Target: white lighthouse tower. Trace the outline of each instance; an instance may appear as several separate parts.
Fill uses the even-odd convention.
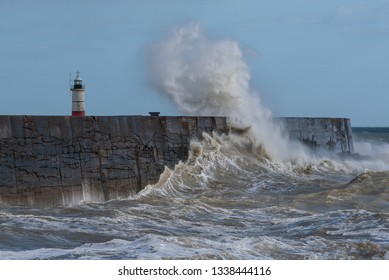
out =
[[[75,78],[71,87],[72,95],[72,116],[85,116],[85,88],[80,77],[80,74],[77,70],[77,74]]]

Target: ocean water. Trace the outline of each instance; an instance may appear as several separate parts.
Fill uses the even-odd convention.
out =
[[[0,205],[0,259],[389,259],[389,156],[389,130],[384,128],[358,128],[353,130],[356,150],[361,149],[360,153],[383,149],[379,155],[373,154],[359,159],[315,156],[308,162],[278,161],[269,159],[263,148],[256,145],[245,135],[204,135],[203,141],[192,141],[188,162],[180,162],[173,170],[166,169],[157,185],[150,185],[134,196],[102,203],[82,202],[78,204],[48,208],[8,207]]]

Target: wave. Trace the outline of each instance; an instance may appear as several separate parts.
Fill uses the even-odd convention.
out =
[[[329,157],[312,157],[310,161],[274,161],[268,154],[264,146],[256,144],[248,130],[243,134],[234,134],[222,135],[215,133],[211,134],[203,133],[202,140],[191,140],[187,161],[178,163],[173,169],[166,168],[155,185],[146,186],[141,192],[128,199],[139,199],[143,197],[157,196],[166,199],[179,199],[184,204],[193,199],[201,199],[208,197],[206,204],[210,201],[217,204],[218,195],[229,196],[235,204],[241,198],[247,198],[246,204],[255,203],[255,199],[263,199],[260,195],[251,201],[250,194],[263,191],[269,192],[273,195],[278,195],[295,190],[304,194],[314,194],[321,191],[323,199],[319,198],[321,204],[325,205],[327,197],[339,199],[366,187],[365,193],[372,192],[368,195],[380,192],[382,196],[386,196],[389,191],[386,186],[389,179],[389,169],[382,169],[382,165],[373,159],[363,160],[351,158]],[[371,179],[356,184],[366,176]]]
[[[180,162],[175,166],[173,170],[165,167],[165,171],[161,174],[160,179],[155,185],[147,186],[141,193],[141,195],[158,190],[163,190],[169,196],[182,192],[189,192],[202,194],[203,190],[216,189],[220,186],[233,184],[240,187],[256,188],[274,186],[278,184],[288,183],[292,181],[296,183],[306,180],[312,180],[327,176],[330,169],[332,173],[342,172],[352,172],[342,166],[328,160],[324,160],[315,165],[302,162],[296,162],[286,161],[282,162],[274,161],[269,157],[265,147],[254,142],[251,136],[232,134],[224,135],[203,133],[202,140],[191,140],[187,162]]]
[[[312,163],[284,161],[280,162],[272,160],[262,146],[256,144],[248,131],[242,134],[204,134],[201,140],[192,139],[187,161],[178,163],[173,170],[166,168],[157,184],[148,186],[137,194],[127,199],[98,203],[87,203],[50,209],[25,210],[20,208],[8,209],[0,214],[1,224],[7,243],[0,250],[0,259],[46,258],[53,259],[159,259],[163,258],[204,259],[324,259],[370,258],[389,259],[387,230],[388,172],[367,171],[359,176],[342,161],[333,159],[322,159]]]
[[[302,144],[288,139],[281,124],[273,122],[273,115],[271,110],[263,105],[259,93],[250,86],[251,72],[244,59],[244,54],[238,42],[232,40],[212,38],[205,33],[199,24],[193,23],[174,29],[170,35],[153,46],[150,57],[150,80],[152,85],[160,93],[168,97],[177,107],[181,112],[191,115],[224,115],[229,117],[231,124],[238,131],[249,137],[253,147],[259,149],[263,156],[275,163],[285,164],[286,163],[308,165],[318,165],[318,162],[329,159],[334,161],[333,156],[313,154]],[[377,162],[375,157],[379,155],[379,151],[374,151],[375,160],[366,160],[356,163],[345,160],[340,165],[337,159],[331,164],[339,168],[362,172],[366,169],[389,169],[389,162]],[[361,149],[361,154],[368,148],[357,144],[355,150]],[[384,158],[389,159],[389,154]]]
[[[243,53],[238,43],[232,40],[223,40],[213,39],[206,35],[198,24],[189,24],[173,31],[171,36],[155,44],[151,57],[150,81],[153,87],[173,101],[181,112],[191,115],[222,115],[230,117],[231,123],[239,127],[249,127],[257,145],[266,147],[266,151],[273,160],[281,160],[304,157],[306,152],[302,145],[286,141],[283,135],[281,126],[273,122],[271,110],[263,105],[257,92],[250,87],[250,75],[249,68],[243,58]]]
[[[323,211],[330,209],[335,211],[351,205],[359,210],[373,208],[379,211],[385,208],[388,190],[385,186],[388,176],[385,172],[389,170],[389,149],[384,145],[356,142],[355,150],[363,156],[357,157],[343,157],[328,153],[314,153],[298,142],[292,141],[286,137],[282,126],[273,122],[271,110],[263,105],[258,92],[250,88],[250,75],[249,68],[243,59],[243,54],[238,43],[234,41],[213,39],[206,35],[198,24],[191,24],[172,31],[171,36],[157,43],[152,54],[151,82],[154,87],[173,101],[181,112],[192,115],[227,115],[231,121],[232,130],[229,135],[203,134],[202,140],[193,139],[190,144],[188,160],[177,164],[173,169],[166,168],[157,184],[147,187],[131,199],[138,200],[159,198],[183,206],[195,202],[197,207],[210,212],[232,208],[243,209],[259,203],[264,207],[272,207],[276,203],[285,203],[296,209]],[[382,201],[377,205],[370,205],[362,200],[374,198],[374,191],[383,193],[377,197]],[[375,179],[357,183],[359,179],[370,172]],[[359,192],[365,187],[370,188],[371,194],[363,195]],[[380,186],[376,189],[372,186],[372,182]],[[382,171],[384,175],[377,173]]]

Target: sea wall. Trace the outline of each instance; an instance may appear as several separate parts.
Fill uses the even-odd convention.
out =
[[[286,132],[290,138],[302,142],[312,149],[315,150],[323,150],[338,154],[354,154],[351,124],[349,119],[345,118],[311,118],[301,117],[299,118],[293,117],[283,118],[276,119],[285,126]]]
[[[201,139],[202,132],[229,133],[230,129],[227,117],[176,117],[154,116],[99,116],[81,117],[59,116],[0,116],[0,204],[38,206],[47,206],[76,203],[82,200],[101,202],[120,197],[126,197],[140,190],[148,184],[156,183],[165,166],[172,168],[178,162],[187,158],[190,139],[195,137]],[[323,148],[345,153],[353,153],[352,144],[351,127],[348,119],[286,118],[282,120],[289,137],[303,142],[314,148]]]
[[[221,117],[181,117],[125,116],[74,117],[62,116],[0,116],[0,204],[49,206],[53,205],[75,203],[81,200],[104,201],[119,197],[127,197],[148,184],[157,182],[165,166],[172,167],[181,160],[186,159],[190,140],[193,136],[200,138],[203,131],[224,133],[228,132],[227,118]]]

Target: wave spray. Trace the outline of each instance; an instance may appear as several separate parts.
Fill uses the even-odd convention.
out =
[[[238,43],[230,40],[213,40],[205,35],[198,24],[191,24],[172,31],[171,36],[155,45],[152,54],[152,84],[160,92],[168,96],[176,105],[181,112],[191,115],[221,115],[228,116],[232,125],[240,127],[250,127],[250,132],[255,144],[264,147],[268,156],[275,160],[292,160],[301,159],[305,153],[301,145],[287,140],[280,126],[272,121],[272,112],[267,108],[263,106],[257,93],[250,88],[250,74],[249,69],[243,58],[243,54]]]

